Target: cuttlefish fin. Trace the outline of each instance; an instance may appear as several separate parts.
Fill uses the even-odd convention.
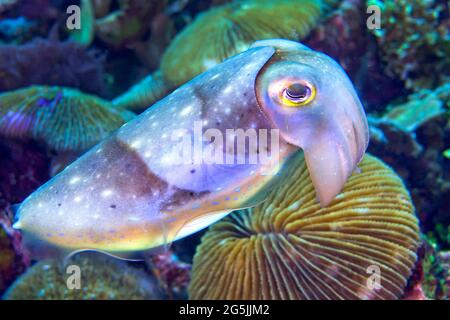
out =
[[[203,229],[224,217],[229,214],[233,210],[223,210],[214,212],[198,216],[186,221],[179,230],[174,233],[173,239],[166,239],[170,242],[183,238]]]
[[[107,251],[89,248],[76,249],[60,247],[38,238],[25,232],[22,235],[22,244],[24,248],[29,254],[30,258],[35,260],[56,259],[62,261],[64,265],[68,264],[70,259],[79,254],[89,252],[102,254],[122,260],[129,261],[141,261],[145,260],[146,256],[150,254],[160,254],[165,253],[168,251],[170,244],[165,244],[161,246],[149,249],[134,251]]]
[[[170,242],[183,238],[203,229],[209,226],[228,215],[231,212],[245,209],[250,208],[257,206],[266,200],[266,196],[262,199],[254,200],[247,204],[243,204],[243,205],[237,208],[225,210],[221,210],[212,212],[195,217],[186,221],[181,227],[175,234],[172,239],[166,239]]]
[[[149,250],[137,251],[111,252],[95,249],[80,249],[73,251],[65,250],[65,255],[63,261],[64,265],[69,264],[69,260],[75,256],[81,254],[89,252],[93,253],[97,253],[105,255],[121,260],[132,262],[144,261],[147,255],[151,254],[155,254],[164,253],[167,249],[164,247],[156,247],[158,248],[153,248]]]

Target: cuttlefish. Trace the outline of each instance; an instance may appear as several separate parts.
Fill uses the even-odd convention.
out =
[[[18,208],[14,227],[22,230],[28,242],[36,245],[47,244],[71,252],[95,250],[122,257],[128,254],[162,246],[206,227],[236,209],[251,207],[265,200],[269,190],[277,183],[283,183],[278,177],[295,153],[303,152],[319,203],[326,207],[339,192],[362,158],[368,145],[368,126],[364,110],[351,82],[341,67],[329,57],[295,42],[281,39],[256,41],[248,50],[232,57],[195,78],[152,106],[135,119],[125,124],[108,138],[94,147],[28,197]]]

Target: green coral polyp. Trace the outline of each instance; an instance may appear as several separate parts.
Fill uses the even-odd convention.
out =
[[[110,102],[92,95],[85,94],[75,89],[63,87],[33,86],[0,94],[0,135],[16,138],[23,138],[34,139],[43,143],[53,150],[58,151],[83,151],[98,142],[127,121],[133,118],[134,114],[128,111],[112,108]]]

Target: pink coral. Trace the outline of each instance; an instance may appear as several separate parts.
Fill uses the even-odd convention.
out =
[[[169,298],[181,299],[187,297],[187,288],[190,281],[190,277],[191,265],[180,261],[176,255],[171,250],[163,253],[151,255],[148,260],[148,263],[154,274],[159,281],[160,287],[165,289]]]

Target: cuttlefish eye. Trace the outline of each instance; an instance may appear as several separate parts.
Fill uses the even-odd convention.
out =
[[[316,89],[312,82],[302,79],[295,78],[291,77],[286,77],[269,83],[268,88],[268,94],[272,101],[279,105],[283,107],[294,108],[301,107],[307,105],[312,102],[316,95]]]
[[[284,104],[288,106],[295,107],[301,106],[307,104],[314,99],[315,94],[315,90],[314,86],[306,81],[302,81],[300,82],[296,82],[289,85],[282,91],[282,100]]]

